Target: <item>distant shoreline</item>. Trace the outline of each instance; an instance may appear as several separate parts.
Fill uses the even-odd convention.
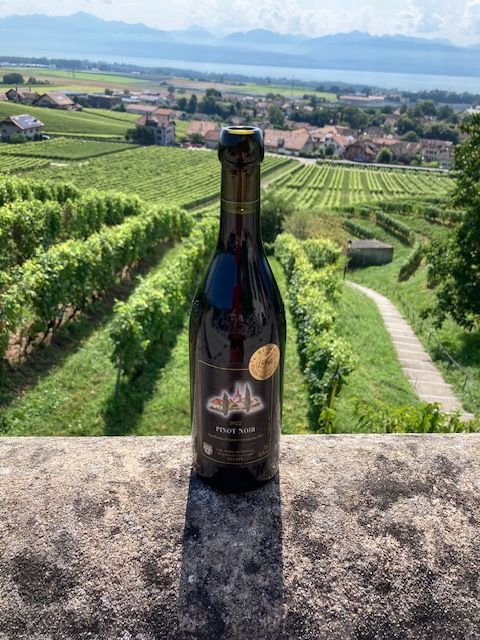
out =
[[[329,82],[386,90],[415,91],[440,89],[460,93],[480,94],[480,77],[456,75],[456,76],[373,71],[362,71],[346,69],[325,69],[305,67],[289,67],[193,61],[157,58],[148,58],[112,55],[108,54],[77,53],[69,55],[64,52],[49,51],[45,52],[23,50],[14,52],[0,52],[1,58],[5,60],[11,55],[12,61],[16,58],[77,60],[97,64],[105,63],[127,65],[145,70],[161,68],[164,72],[195,72],[221,74],[244,81],[263,81],[267,78],[287,84],[295,83],[308,85]]]

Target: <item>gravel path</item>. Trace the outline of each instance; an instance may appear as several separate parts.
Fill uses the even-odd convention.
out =
[[[353,282],[349,281],[349,285],[365,294],[376,303],[384,321],[386,328],[392,339],[401,367],[421,400],[432,403],[438,402],[446,413],[455,410],[461,410],[463,420],[473,419],[474,415],[464,411],[461,402],[455,394],[452,388],[445,380],[409,324],[401,314],[395,305],[386,297],[371,289]]]

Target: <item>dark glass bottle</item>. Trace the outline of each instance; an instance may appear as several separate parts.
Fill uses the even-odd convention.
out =
[[[256,488],[275,476],[278,470],[283,388],[283,378],[286,326],[284,307],[278,287],[266,257],[260,233],[260,165],[264,156],[262,131],[255,127],[224,127],[221,133],[218,153],[222,166],[220,231],[216,250],[194,298],[190,319],[190,367],[193,450],[193,467],[196,474],[213,486],[224,491],[244,491]]]

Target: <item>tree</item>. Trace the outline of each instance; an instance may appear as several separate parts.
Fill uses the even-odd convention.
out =
[[[106,94],[104,95],[109,95],[109,96],[113,95],[113,90],[109,88],[105,88],[104,93]]]
[[[428,139],[447,140],[452,141],[455,145],[459,140],[459,136],[458,131],[450,126],[443,122],[432,122],[425,130],[423,136]]]
[[[420,122],[411,118],[406,115],[402,115],[398,120],[396,125],[398,134],[402,135],[410,131],[414,131],[417,135],[422,136],[423,132],[423,128]]]
[[[376,158],[376,162],[385,164],[389,164],[391,163],[393,159],[393,155],[392,151],[388,148],[386,147],[382,147],[377,154]]]
[[[418,142],[420,138],[416,132],[412,130],[408,130],[405,134],[401,136],[401,140],[409,142]]]
[[[335,151],[335,149],[333,145],[329,144],[325,147],[325,149],[324,153],[325,157],[331,157],[334,155]]]
[[[366,126],[368,122],[368,117],[362,110],[357,107],[353,106],[347,106],[343,111],[342,116],[342,120],[349,126],[354,129],[360,129]]]
[[[440,120],[450,121],[454,121],[455,119],[455,113],[453,109],[450,105],[444,105],[440,106],[437,111],[437,118]]]
[[[422,117],[426,116],[428,117],[432,117],[436,116],[437,112],[436,106],[433,100],[425,100],[417,103],[413,109],[413,113],[414,117]]]
[[[282,226],[285,219],[291,210],[291,205],[290,198],[282,191],[275,189],[268,189],[262,193],[261,204],[261,229],[262,237],[265,242],[273,242],[278,234],[282,231]]]
[[[179,97],[177,101],[177,105],[179,110],[186,111],[188,103],[187,98],[185,97]]]
[[[14,85],[20,85],[24,84],[24,78],[22,74],[15,72],[10,72],[12,73],[8,73],[3,76],[3,84]]]
[[[196,112],[198,108],[198,100],[195,94],[192,94],[187,107],[186,111],[191,114],[197,113]]]
[[[283,127],[285,123],[285,116],[283,112],[278,105],[274,104],[268,108],[267,118],[272,125],[279,127]]]
[[[175,87],[173,85],[169,85],[168,88],[168,92],[173,94],[175,91]]]
[[[204,144],[205,140],[201,133],[197,133],[199,132],[195,132],[189,135],[189,137],[191,142],[197,144]]]
[[[461,221],[453,233],[449,233],[447,239],[440,241],[433,241],[430,249],[427,254],[429,277],[439,283],[436,292],[436,304],[430,311],[434,316],[439,327],[449,315],[463,328],[470,330],[480,327],[480,152],[480,114],[474,114],[470,123],[462,125],[462,129],[469,137],[455,149],[455,165],[458,175],[453,202],[465,211]]]
[[[210,88],[206,90],[206,94],[205,94],[207,98],[220,99],[222,98],[222,96],[221,92],[213,88]]]
[[[138,126],[127,130],[125,137],[127,139],[142,145],[151,145],[155,142],[154,138],[154,134],[151,128],[142,126]]]
[[[24,134],[20,132],[16,132],[10,137],[9,142],[13,144],[20,144],[24,143],[28,141],[28,139]]]
[[[405,114],[408,108],[406,103],[402,103],[399,110],[401,115]]]

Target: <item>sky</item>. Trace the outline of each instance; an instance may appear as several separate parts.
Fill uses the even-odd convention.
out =
[[[354,0],[178,0],[168,3],[164,0],[0,0],[0,16],[19,14],[40,13],[52,15],[67,15],[81,10],[108,20],[120,20],[133,23],[140,22],[159,29],[179,29],[197,24],[216,34],[220,34],[257,28],[264,28],[284,33],[304,34],[311,37],[356,30],[367,31],[373,35],[394,34],[398,33],[420,37],[448,39],[459,44],[480,44],[480,0],[368,0],[361,2]]]

